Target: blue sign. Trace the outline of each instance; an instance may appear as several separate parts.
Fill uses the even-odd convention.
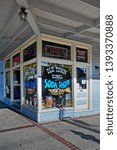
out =
[[[67,88],[70,84],[70,80],[60,81],[58,82],[46,79],[44,81],[44,88],[55,89],[59,89],[57,88],[62,89],[63,89]]]
[[[25,87],[28,88],[29,87],[36,88],[37,84],[37,80],[35,79],[31,80],[28,81],[27,79],[25,82]]]

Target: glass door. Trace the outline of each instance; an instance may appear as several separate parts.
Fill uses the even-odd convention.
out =
[[[83,109],[88,109],[88,87],[89,89],[88,82],[89,84],[88,79],[88,68],[86,67],[76,67],[76,96],[77,106],[78,110]]]
[[[13,100],[15,103],[15,105],[20,105],[21,95],[21,88],[20,90],[21,86],[20,88],[20,81],[21,83],[20,78],[20,67],[13,69]]]

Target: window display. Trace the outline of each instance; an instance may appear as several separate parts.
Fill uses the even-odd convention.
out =
[[[37,67],[36,63],[32,63],[34,64],[31,64],[24,66],[24,70],[23,68],[24,74],[24,84],[25,98],[25,104],[28,105],[37,107]]]
[[[65,107],[71,107],[72,105],[72,86],[72,66],[70,65],[57,64],[53,63],[42,62],[42,104],[43,108],[47,108],[58,107],[61,105]]]
[[[8,71],[5,73],[6,79],[6,88],[5,86],[6,94],[6,98],[10,98],[11,96],[10,95],[11,91],[10,84],[10,71]]]

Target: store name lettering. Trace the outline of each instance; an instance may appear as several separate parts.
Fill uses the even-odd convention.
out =
[[[44,88],[52,88],[50,89],[58,88],[56,89],[60,88],[59,89],[63,88],[63,89],[68,87],[70,84],[70,80],[62,81],[64,82],[60,81],[59,82],[48,80],[49,79],[45,79],[44,81],[45,85]]]
[[[60,67],[49,67],[51,68],[47,68],[47,73],[50,74],[55,72],[56,73],[60,73],[64,75],[68,74],[67,73],[67,70],[64,69]]]
[[[25,87],[31,87],[35,88],[37,84],[37,83],[36,79],[32,81],[25,81]]]

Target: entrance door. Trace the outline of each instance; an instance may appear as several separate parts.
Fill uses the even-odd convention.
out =
[[[14,107],[15,105],[18,109],[20,106],[21,95],[21,91],[20,82],[21,82],[20,77],[20,67],[13,69],[13,101]]]
[[[76,98],[77,104],[76,102],[77,108],[78,110],[87,109],[88,109],[88,87],[89,89],[88,83],[89,85],[88,76],[88,67],[78,67],[77,65],[76,70]]]

